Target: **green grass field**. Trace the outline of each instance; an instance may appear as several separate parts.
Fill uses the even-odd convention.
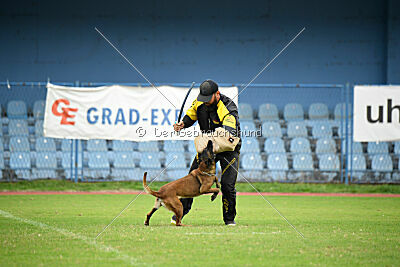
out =
[[[187,227],[174,227],[169,224],[171,213],[162,207],[153,217],[148,228],[143,225],[146,213],[153,207],[154,197],[142,194],[95,242],[94,238],[136,195],[9,195],[0,197],[0,266],[38,265],[51,266],[58,265],[107,266],[111,265],[196,266],[236,266],[240,265],[251,266],[299,265],[348,266],[360,265],[377,266],[398,266],[400,262],[400,198],[330,197],[285,197],[281,196],[267,197],[307,238],[301,238],[260,196],[238,196],[237,227],[227,227],[222,224],[221,196],[211,203],[208,196],[203,196],[196,199],[191,213],[184,218],[184,223],[192,225]]]

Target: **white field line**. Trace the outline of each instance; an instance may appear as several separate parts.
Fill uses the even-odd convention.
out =
[[[74,233],[64,229],[55,227],[39,222],[23,218],[18,217],[6,211],[0,210],[0,215],[5,218],[11,219],[16,221],[24,223],[41,228],[41,229],[50,230],[61,234],[68,237],[80,240],[87,244],[92,246],[99,250],[106,252],[115,253],[118,257],[118,258],[123,260],[131,265],[139,265],[138,261],[134,258],[127,255],[112,247],[97,243],[95,240],[79,234]]]

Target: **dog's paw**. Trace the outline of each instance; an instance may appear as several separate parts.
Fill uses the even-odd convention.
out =
[[[211,201],[214,201],[218,195],[219,194],[213,194],[211,197]]]

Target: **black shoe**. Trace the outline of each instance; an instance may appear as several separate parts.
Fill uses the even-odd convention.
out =
[[[230,226],[236,226],[236,222],[234,220],[232,221],[225,221],[225,225]]]

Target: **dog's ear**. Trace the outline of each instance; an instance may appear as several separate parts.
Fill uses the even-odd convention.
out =
[[[207,150],[212,151],[213,151],[213,144],[211,140],[209,140],[207,146]]]

